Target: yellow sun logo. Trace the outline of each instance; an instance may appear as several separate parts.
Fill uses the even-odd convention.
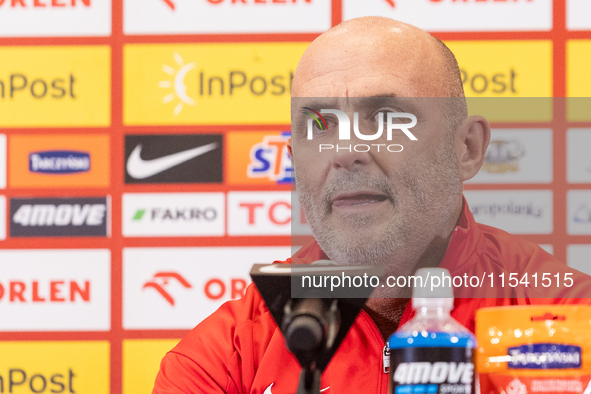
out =
[[[185,104],[191,105],[191,106],[195,105],[195,100],[188,96],[186,92],[187,91],[187,87],[184,82],[185,77],[188,72],[195,68],[195,63],[184,64],[182,57],[178,53],[174,53],[174,59],[179,67],[178,71],[174,68],[167,65],[163,65],[163,71],[174,78],[170,81],[159,81],[159,87],[164,88],[173,88],[173,92],[164,96],[162,102],[166,104],[173,101],[177,97],[179,101],[174,110],[174,115],[176,116],[180,114]]]

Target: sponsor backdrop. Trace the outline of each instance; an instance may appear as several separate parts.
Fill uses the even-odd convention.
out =
[[[284,142],[289,138],[289,94],[296,63],[310,41],[320,33],[346,19],[367,15],[387,16],[420,26],[446,42],[458,57],[466,94],[471,97],[591,97],[591,1],[579,0],[0,0],[0,311],[0,392],[149,393],[162,356],[191,328],[227,300],[240,298],[249,282],[249,266],[290,256],[291,234],[304,235],[310,230],[289,190],[293,172]],[[545,111],[493,118],[492,140],[482,171],[466,185],[466,196],[477,219],[537,242],[564,262],[591,273],[591,113],[580,103],[562,101],[537,103]]]

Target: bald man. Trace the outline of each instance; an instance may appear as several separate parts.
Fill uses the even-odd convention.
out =
[[[309,264],[317,260],[329,258],[343,264],[382,264],[389,275],[411,275],[417,268],[437,266],[448,268],[452,275],[466,274],[480,276],[485,272],[536,272],[540,269],[559,273],[565,267],[538,246],[497,229],[476,224],[462,196],[463,182],[476,175],[482,164],[490,136],[490,126],[482,116],[468,116],[459,70],[454,56],[441,42],[420,29],[385,18],[367,17],[344,22],[318,37],[305,52],[294,75],[292,94],[292,137],[287,144],[294,166],[299,201],[313,230],[315,242],[305,246],[286,262]],[[253,393],[270,394],[293,393],[297,388],[300,366],[286,347],[281,333],[255,287],[251,285],[242,299],[227,303],[193,330],[163,359],[153,393]],[[388,375],[384,365],[385,339],[413,315],[407,298],[375,297],[368,301],[322,376],[321,388],[323,393],[388,393]],[[321,109],[317,98],[346,113],[359,112],[360,122],[371,121],[380,110],[415,114],[419,122],[412,130],[418,137],[416,141],[404,141],[404,152],[392,153],[385,150],[364,152],[343,150],[319,151],[317,143],[337,144],[337,134],[317,129],[313,141],[309,141],[302,107]],[[480,307],[536,303],[535,290],[524,289],[498,298],[457,298],[452,316],[474,332],[474,312]],[[549,302],[566,302],[565,298],[557,297]],[[591,283],[577,282],[578,289]]]

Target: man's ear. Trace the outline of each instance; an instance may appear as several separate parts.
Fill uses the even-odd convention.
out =
[[[470,116],[459,127],[456,132],[456,151],[458,159],[459,173],[461,181],[465,181],[470,179],[477,174],[483,163],[485,155],[490,139],[490,126],[487,120],[481,116]]]

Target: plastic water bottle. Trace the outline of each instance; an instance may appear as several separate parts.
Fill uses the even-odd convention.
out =
[[[416,314],[412,319],[398,329],[389,339],[388,343],[390,350],[390,385],[392,394],[436,393],[457,394],[466,394],[475,393],[475,379],[474,360],[476,340],[473,334],[449,315],[454,303],[449,271],[441,268],[424,268],[417,271],[415,275],[422,277],[424,281],[430,277],[438,276],[446,286],[431,288],[431,282],[438,282],[429,280],[426,286],[416,286],[413,290],[412,306]]]

